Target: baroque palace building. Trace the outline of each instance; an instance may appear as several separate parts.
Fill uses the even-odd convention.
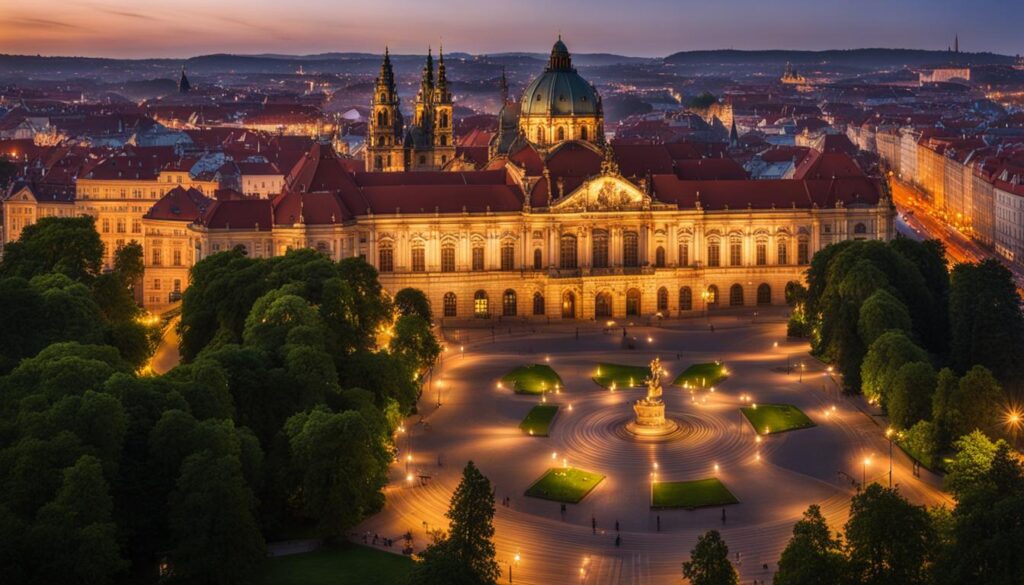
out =
[[[451,139],[450,99],[442,65],[434,82],[429,58],[418,97],[414,125],[398,144],[402,126],[389,58],[386,54],[374,97],[374,123],[367,129],[375,149],[367,152],[367,172],[354,172],[326,141],[319,142],[289,171],[280,194],[273,198],[214,200],[202,185],[175,184],[141,218],[147,252],[143,299],[149,307],[167,304],[187,286],[189,267],[208,255],[241,246],[252,257],[271,257],[299,248],[313,248],[336,260],[360,256],[377,268],[383,286],[392,293],[409,286],[425,291],[439,319],[538,318],[597,319],[631,316],[687,316],[709,308],[783,304],[786,283],[802,280],[812,254],[830,243],[852,239],[890,240],[894,235],[894,209],[882,182],[867,177],[845,153],[817,153],[794,180],[750,180],[739,164],[704,144],[619,144],[605,142],[600,94],[572,68],[569,51],[559,38],[547,67],[516,102],[506,99],[488,163],[482,170],[438,171]]]

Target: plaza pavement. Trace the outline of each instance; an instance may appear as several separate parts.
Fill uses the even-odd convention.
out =
[[[627,326],[628,335],[638,338],[635,351],[622,348],[622,320],[609,332],[594,324],[567,325],[515,328],[511,335],[485,330],[458,332],[419,403],[419,413],[405,421],[407,432],[398,437],[400,453],[392,469],[385,510],[363,522],[354,533],[393,538],[398,552],[404,532],[412,532],[416,552],[429,544],[429,531],[447,526],[444,514],[466,461],[472,459],[494,484],[497,507],[495,544],[503,572],[501,582],[508,582],[508,564],[519,553],[512,575],[514,583],[658,584],[680,582],[681,567],[698,535],[710,529],[720,529],[743,582],[770,581],[777,559],[801,513],[813,502],[820,505],[834,532],[843,529],[850,499],[865,472],[869,482],[888,483],[889,445],[883,434],[885,419],[872,418],[863,399],[842,397],[821,364],[808,355],[806,342],[786,340],[784,319],[767,317],[769,322],[752,323],[752,312],[715,315],[713,333],[703,319],[669,320],[659,326]],[[730,378],[692,403],[688,390],[665,386],[667,414],[686,425],[686,438],[670,443],[640,443],[624,438],[618,428],[632,418],[631,402],[645,395],[643,389],[609,392],[591,381],[598,362],[644,365],[659,355],[670,380],[692,363],[723,360]],[[547,439],[523,435],[516,425],[540,399],[497,388],[497,380],[512,367],[526,363],[549,363],[561,376],[566,387],[547,401],[562,406]],[[650,485],[656,464],[657,479],[667,481],[719,477],[741,502],[726,508],[727,518],[723,524],[720,508],[693,510],[650,510]],[[564,457],[573,466],[607,476],[580,504],[569,504],[563,517],[559,503],[525,497],[523,493],[548,467],[561,465]],[[795,403],[818,425],[814,428],[767,436],[760,442],[738,408],[752,403]],[[893,481],[911,501],[931,505],[948,501],[939,478],[924,470],[921,478],[912,477],[910,459],[895,448]],[[621,547],[615,548],[615,521],[619,521]],[[805,366],[802,383],[797,375],[800,362]],[[798,368],[786,374],[787,359]],[[506,496],[512,499],[509,508],[500,504]],[[597,523],[597,535],[591,532],[592,517]]]

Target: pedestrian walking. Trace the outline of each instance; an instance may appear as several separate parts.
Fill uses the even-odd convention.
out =
[[[616,532],[619,532],[620,529],[619,522],[617,519],[615,522],[615,528]]]
[[[721,519],[723,524],[727,523],[726,522],[727,517],[726,516],[726,510],[724,507],[722,508]]]
[[[656,519],[657,521],[657,531],[660,532],[661,524],[660,514],[658,514]]]
[[[592,516],[592,533],[596,535],[596,518]]]
[[[616,548],[620,547],[621,541],[621,536],[617,535],[615,539],[615,544]]]

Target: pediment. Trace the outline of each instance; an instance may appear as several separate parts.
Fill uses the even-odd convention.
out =
[[[651,203],[650,197],[629,181],[618,175],[611,174],[595,175],[587,180],[575,190],[550,205],[551,212],[608,211],[636,210],[649,208]]]

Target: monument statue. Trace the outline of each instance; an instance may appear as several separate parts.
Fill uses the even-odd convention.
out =
[[[663,371],[659,357],[655,357],[650,364],[650,374],[647,380],[647,397],[638,400],[632,405],[636,416],[635,420],[627,424],[627,430],[640,437],[659,437],[673,433],[678,427],[677,423],[665,418],[665,405],[662,399],[662,387],[661,380]]]

